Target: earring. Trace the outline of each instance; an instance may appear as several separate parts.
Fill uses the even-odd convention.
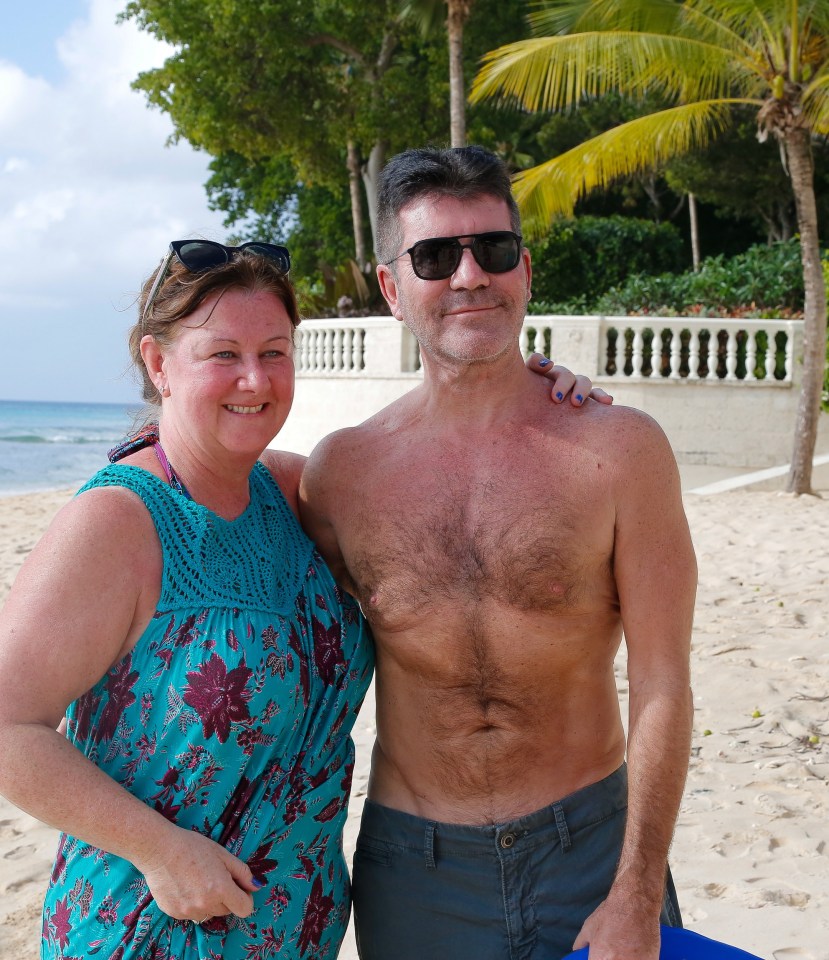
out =
[[[163,397],[169,396],[169,389],[166,383],[163,383],[158,386],[159,394]]]

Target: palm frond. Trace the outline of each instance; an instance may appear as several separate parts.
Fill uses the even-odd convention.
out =
[[[538,9],[528,15],[528,20],[535,36],[614,30],[662,33],[669,33],[675,30],[681,9],[674,0],[567,0],[563,2],[537,4]]]
[[[513,189],[524,218],[524,229],[528,236],[536,235],[545,229],[553,217],[571,215],[576,201],[591,190],[610,186],[613,182],[649,169],[659,168],[675,157],[704,146],[730,124],[731,106],[748,104],[760,108],[762,101],[742,98],[694,103],[664,110],[620,125],[548,161],[515,175]]]
[[[751,96],[760,94],[766,83],[753,62],[735,56],[734,51],[688,38],[627,32],[594,32],[565,36],[533,38],[506,45],[486,55],[481,69],[473,82],[470,99],[473,103],[491,97],[508,102],[516,102],[528,111],[570,109],[583,100],[597,98],[613,91],[640,99],[648,93],[656,93],[673,102],[714,99],[738,92]]]
[[[422,36],[428,36],[443,27],[446,17],[444,0],[401,0],[400,6],[401,18],[406,19],[411,19],[417,26]]]
[[[805,89],[802,98],[803,110],[809,124],[814,132],[824,135],[829,134],[829,68],[816,77]]]
[[[682,5],[682,21],[681,32],[738,51],[747,59],[754,59],[756,53],[755,49],[747,39],[742,28],[746,20],[747,12],[742,8],[739,16],[724,15],[723,3],[709,2],[705,0],[687,0]],[[749,0],[748,6],[754,7],[753,3]]]

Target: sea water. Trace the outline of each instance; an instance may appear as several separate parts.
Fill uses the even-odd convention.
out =
[[[76,488],[107,463],[107,451],[130,432],[141,410],[140,405],[57,402],[33,402],[0,400],[0,496],[51,489]]]

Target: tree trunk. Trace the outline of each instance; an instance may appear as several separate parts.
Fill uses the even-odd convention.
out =
[[[468,4],[462,0],[447,0],[448,6],[447,26],[449,50],[450,92],[450,141],[453,148],[466,146],[465,99],[465,89],[463,69],[463,41],[464,25],[468,15]]]
[[[800,240],[805,293],[804,316],[803,373],[801,391],[798,404],[793,454],[786,490],[796,494],[812,493],[811,484],[814,449],[815,448],[826,357],[827,330],[826,293],[820,257],[814,184],[814,171],[809,130],[796,128],[788,133],[784,141],[795,200]]]
[[[700,267],[700,250],[696,198],[693,193],[689,193],[688,197],[690,224],[692,256],[692,265],[695,272],[699,271]]]
[[[381,140],[376,142],[372,148],[367,162],[362,169],[362,176],[366,197],[372,236],[372,248],[376,251],[377,192],[377,184],[380,173],[385,163],[387,143]]]
[[[365,272],[368,264],[366,252],[360,182],[361,174],[361,164],[359,152],[353,141],[349,139],[347,145],[347,165],[348,169],[352,219],[355,247],[355,260],[361,272]]]

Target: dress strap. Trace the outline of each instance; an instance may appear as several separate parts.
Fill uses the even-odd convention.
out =
[[[114,463],[148,446],[152,446],[169,484],[173,488],[187,499],[192,501],[192,497],[173,469],[160,442],[158,423],[149,423],[137,433],[121,442],[108,452],[108,458],[110,462]]]

